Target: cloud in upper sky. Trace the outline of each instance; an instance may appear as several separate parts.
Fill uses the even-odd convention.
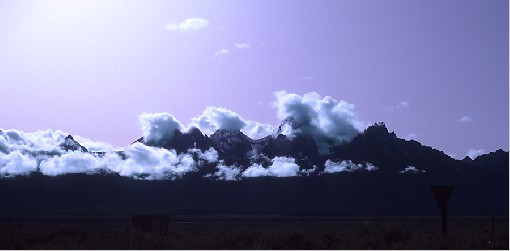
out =
[[[279,119],[284,120],[291,117],[295,122],[294,125],[286,125],[282,133],[291,137],[297,133],[308,133],[313,137],[319,147],[320,153],[327,153],[331,144],[342,144],[350,141],[366,126],[358,119],[354,110],[355,106],[342,100],[338,101],[328,96],[323,98],[318,94],[313,92],[302,95],[293,94],[283,91],[279,91],[274,94],[278,100],[275,103]]]
[[[249,49],[251,47],[248,43],[242,42],[244,43],[235,43],[233,44],[235,48],[240,49]]]
[[[387,111],[391,111],[399,109],[406,109],[410,108],[410,103],[407,101],[401,101],[399,104],[395,105],[389,105],[385,107],[386,112]]]
[[[460,118],[456,121],[458,122],[463,123],[468,123],[473,122],[473,119],[469,116],[464,116]]]
[[[229,54],[230,51],[227,49],[221,49],[217,51],[214,54],[215,57],[225,56]]]
[[[186,31],[199,30],[208,26],[209,22],[205,19],[201,18],[190,18],[178,24],[172,23],[166,25],[166,29],[172,31]]]
[[[472,159],[473,159],[473,160],[479,156],[487,153],[488,152],[483,149],[469,149],[467,153],[467,156]]]

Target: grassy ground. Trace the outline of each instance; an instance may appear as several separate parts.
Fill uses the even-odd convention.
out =
[[[158,233],[147,233],[131,227],[128,217],[77,218],[33,218],[27,217],[20,219],[12,219],[0,221],[0,249],[509,249],[508,218],[496,222],[494,237],[490,218],[468,219],[450,219],[448,238],[442,238],[440,231],[440,223],[438,219],[424,219],[408,218],[396,220],[392,219],[367,219],[355,218],[346,220],[331,218],[312,219],[298,218],[281,220],[274,218],[263,220],[249,220],[243,221],[241,217],[234,220],[210,220],[188,218],[177,219],[170,223],[169,232],[165,235]]]

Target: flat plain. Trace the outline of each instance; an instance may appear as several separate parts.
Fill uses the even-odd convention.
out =
[[[171,215],[167,234],[155,232],[145,232],[131,226],[131,215],[71,216],[32,216],[28,215],[12,216],[2,215],[0,219],[0,249],[505,249],[509,248],[508,216],[496,216],[494,227],[490,216],[484,217],[450,217],[448,223],[448,234],[446,238],[441,235],[441,220],[437,217],[326,217],[271,215]]]

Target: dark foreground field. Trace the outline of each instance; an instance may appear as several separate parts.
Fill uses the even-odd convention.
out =
[[[494,235],[490,217],[452,217],[449,221],[449,233],[447,238],[442,238],[440,230],[440,222],[439,218],[421,217],[366,218],[362,217],[348,218],[332,218],[272,216],[173,216],[170,221],[168,234],[143,232],[132,227],[129,216],[28,216],[8,217],[0,217],[0,249],[505,249],[509,249],[508,217],[496,217]]]

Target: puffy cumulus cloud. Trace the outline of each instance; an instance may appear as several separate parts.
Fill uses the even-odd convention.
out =
[[[266,168],[259,164],[253,164],[245,170],[242,174],[243,177],[259,177],[264,176],[285,177],[289,177],[298,176],[299,170],[299,166],[295,163],[295,159],[290,157],[276,157],[272,159],[272,164]]]
[[[123,176],[129,176],[140,177],[146,179],[155,179],[174,178],[184,175],[186,172],[195,171],[197,167],[193,157],[189,154],[176,154],[175,150],[170,150],[148,146],[138,142],[125,149],[124,153],[127,157],[125,160],[115,165],[110,166],[111,169]]]
[[[35,158],[22,154],[19,150],[15,150],[6,154],[0,152],[0,177],[12,177],[18,175],[24,175],[36,170],[37,166],[37,162]]]
[[[40,166],[40,170],[43,174],[51,176],[55,176],[70,173],[87,173],[92,172],[100,167],[99,160],[91,154],[81,152],[77,151],[66,153],[60,156],[54,156],[45,160],[41,162]]]
[[[242,176],[245,177],[254,177],[269,176],[269,172],[268,169],[264,168],[262,165],[254,163],[249,167],[243,171]]]
[[[282,177],[288,177],[297,176],[299,171],[299,167],[296,163],[294,158],[288,157],[276,157],[272,159],[272,165],[268,167],[269,172],[271,176]]]
[[[7,152],[18,150],[22,152],[27,152],[33,154],[41,152],[50,152],[55,154],[63,151],[60,146],[65,140],[67,134],[59,130],[55,131],[51,130],[41,130],[34,132],[26,133],[22,131],[16,130],[5,130],[0,135],[0,152],[9,153]]]
[[[171,115],[165,112],[163,113],[155,113],[151,114],[147,113],[142,113],[138,119],[142,130],[142,134],[146,143],[157,144],[163,141],[169,140],[173,137],[175,130],[181,131],[183,128],[182,124],[178,121]]]
[[[253,139],[259,139],[267,136],[272,134],[274,131],[274,127],[270,125],[252,121],[244,121],[246,122],[246,126],[244,127],[242,131],[248,136]]]
[[[172,23],[166,25],[166,29],[172,31],[184,31],[199,30],[208,26],[209,22],[205,19],[201,18],[190,18],[178,24]]]
[[[222,163],[217,164],[217,170],[219,170],[214,173],[214,176],[218,177],[219,180],[222,180],[233,181],[238,179],[241,173],[241,169],[239,167],[233,166],[226,166]]]
[[[193,117],[191,125],[195,126],[203,132],[207,134],[213,134],[217,129],[236,130],[240,130],[246,126],[246,123],[244,119],[236,113],[228,109],[220,107],[207,107],[202,114],[198,117]]]
[[[479,156],[487,153],[488,152],[483,149],[469,149],[467,153],[467,156],[472,159],[473,159],[473,160]]]
[[[355,163],[350,160],[344,160],[340,162],[335,162],[328,159],[325,163],[324,166],[325,166],[324,171],[326,173],[348,172],[350,172],[360,170],[374,171],[378,169],[377,167],[370,163],[362,164],[357,164]]]
[[[199,158],[205,160],[210,163],[217,162],[218,162],[218,152],[212,147],[209,148],[209,149],[202,153],[198,148]]]
[[[427,172],[425,170],[417,169],[416,167],[412,166],[408,166],[403,170],[399,171],[399,173],[410,173],[415,174],[419,173],[423,173]]]
[[[297,122],[297,126],[289,126],[282,132],[287,135],[291,136],[296,133],[309,133],[315,140],[321,153],[327,153],[331,144],[342,144],[348,142],[354,138],[364,127],[363,123],[359,121],[354,111],[354,105],[346,102],[342,100],[338,101],[328,96],[323,98],[318,94],[314,92],[308,93],[302,96],[295,94],[288,93],[284,91],[279,91],[274,93],[277,99],[275,103],[278,117],[283,120],[288,118],[292,118]]]
[[[272,133],[273,127],[269,125],[247,120],[243,118],[238,114],[228,109],[220,107],[207,107],[202,114],[197,117],[192,118],[192,121],[190,127],[194,126],[201,130],[204,133],[210,135],[219,129],[232,130],[240,130],[250,137],[255,139],[264,137]]]

